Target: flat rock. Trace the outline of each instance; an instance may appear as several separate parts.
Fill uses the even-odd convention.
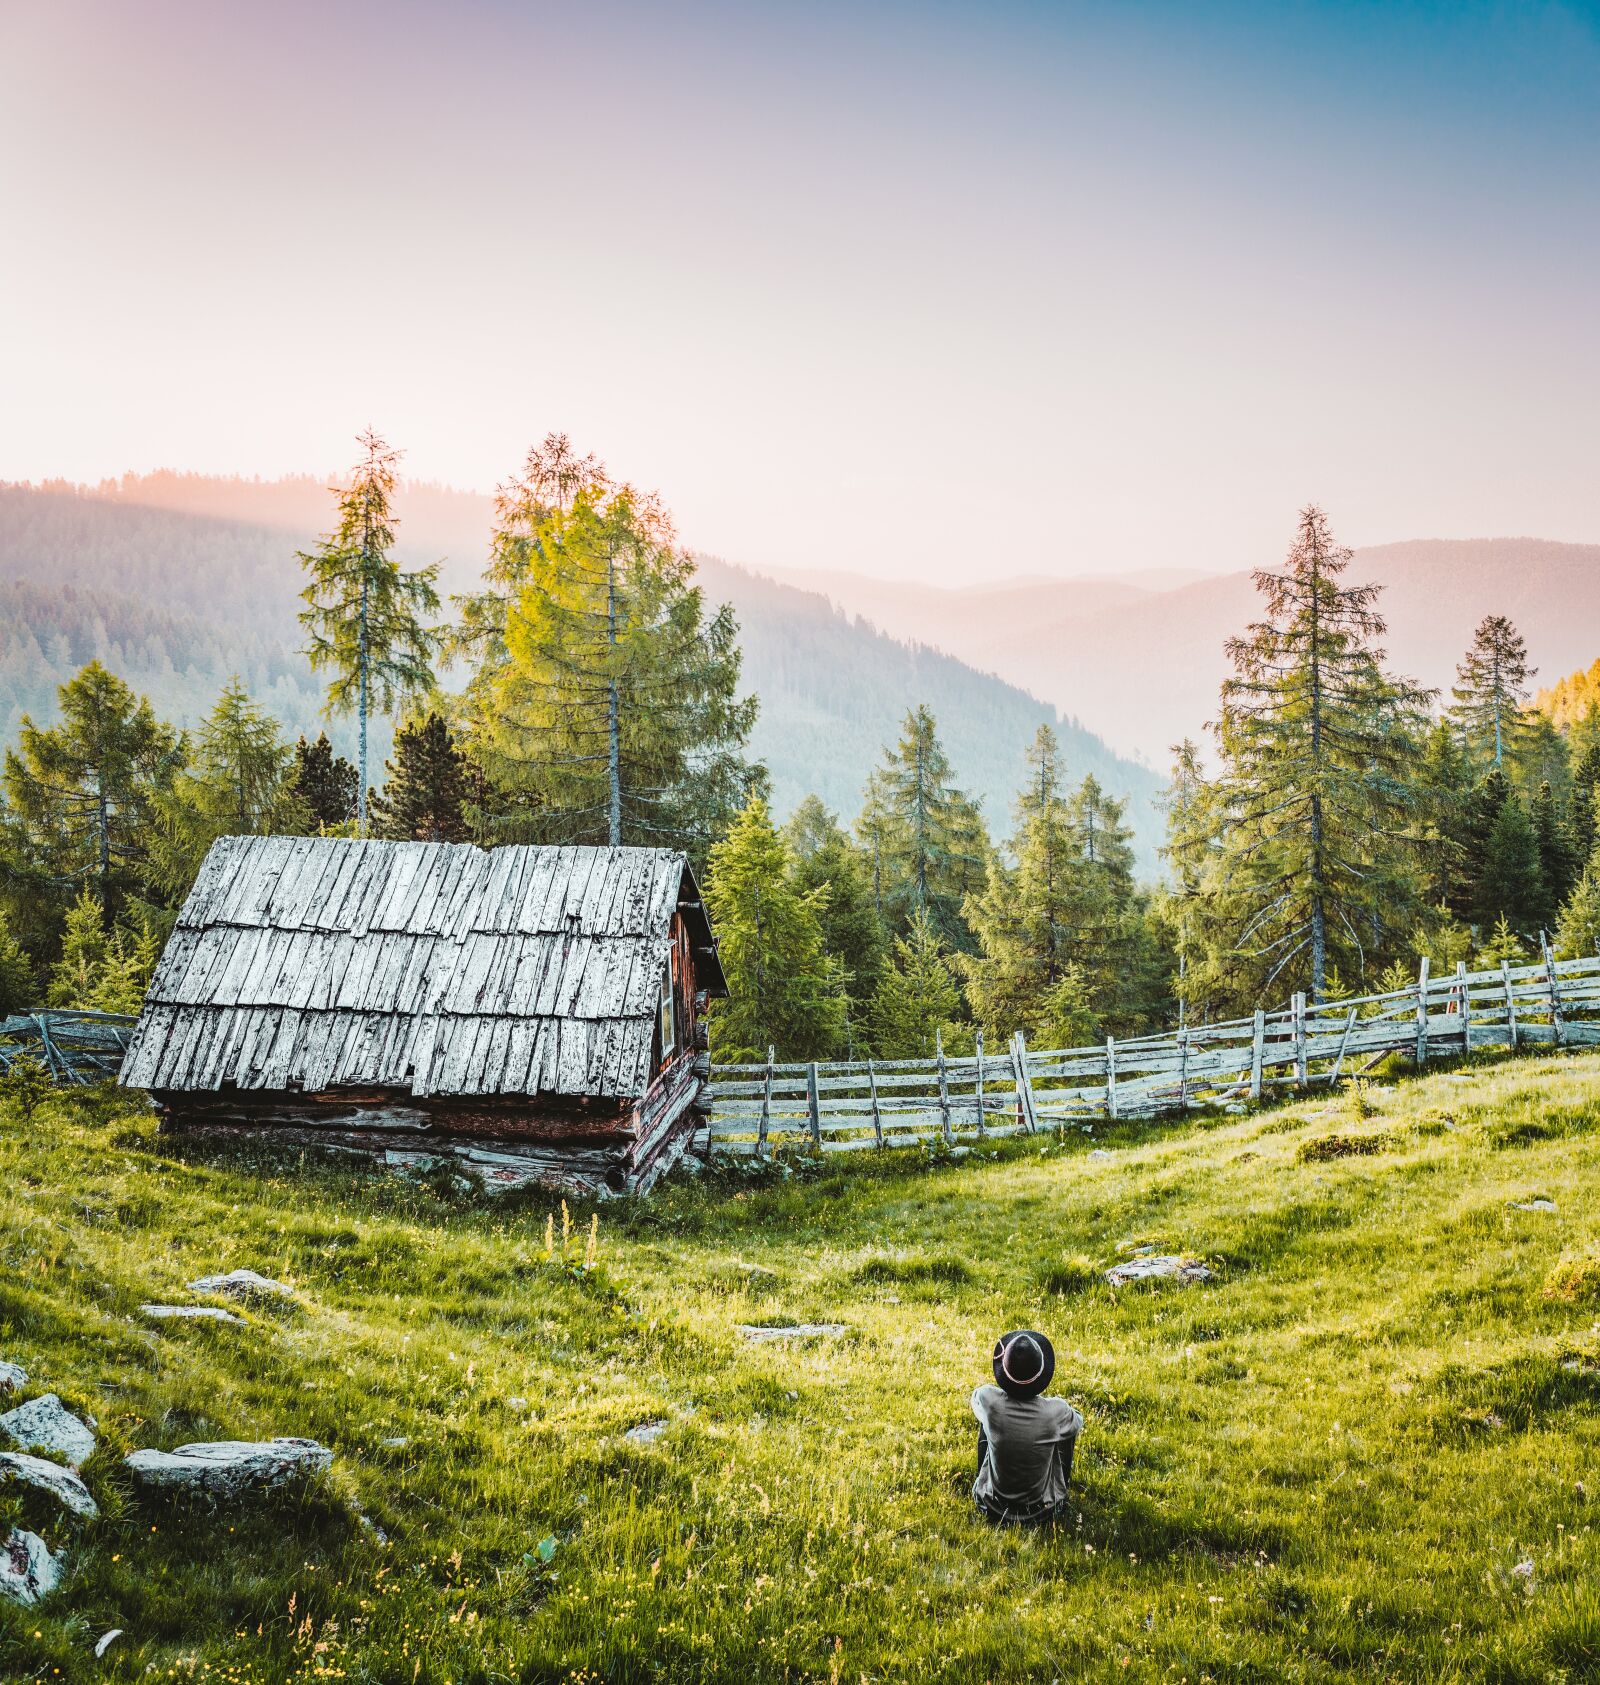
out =
[[[667,1431],[670,1424],[667,1420],[658,1419],[640,1423],[626,1430],[623,1436],[625,1441],[638,1445],[651,1445]]]
[[[1147,1280],[1170,1279],[1184,1285],[1211,1279],[1212,1273],[1204,1264],[1175,1255],[1147,1256],[1136,1256],[1112,1267],[1105,1272],[1105,1279],[1113,1286],[1121,1286]]]
[[[1104,1159],[1115,1157],[1113,1150],[1098,1147],[1091,1150],[1089,1155],[1091,1158]]]
[[[48,1493],[75,1515],[88,1519],[95,1519],[99,1513],[97,1504],[82,1480],[75,1472],[51,1461],[23,1453],[0,1452],[0,1485],[13,1480]]]
[[[143,1315],[153,1319],[203,1320],[237,1324],[242,1323],[242,1319],[232,1312],[222,1307],[208,1306],[153,1304],[141,1304],[140,1309]]]
[[[0,1594],[24,1604],[33,1604],[54,1590],[62,1577],[60,1559],[52,1555],[45,1543],[38,1535],[21,1529],[12,1531],[0,1546]]]
[[[94,1646],[93,1654],[96,1660],[102,1658],[113,1643],[123,1635],[124,1629],[114,1628],[104,1633]]]
[[[285,1437],[263,1442],[224,1441],[190,1443],[170,1452],[147,1448],[130,1453],[124,1460],[131,1474],[144,1487],[222,1498],[237,1498],[279,1487],[294,1480],[325,1471],[331,1464],[333,1452],[310,1439]]]
[[[1555,1202],[1543,1197],[1539,1197],[1528,1201],[1520,1202],[1511,1202],[1511,1209],[1528,1212],[1553,1212],[1557,1210]]]
[[[757,1344],[794,1339],[809,1339],[838,1337],[848,1331],[846,1325],[835,1323],[808,1323],[797,1325],[776,1327],[768,1326],[736,1325],[736,1331],[747,1340]]]
[[[293,1300],[296,1296],[294,1290],[286,1284],[264,1276],[248,1268],[239,1268],[224,1274],[206,1275],[188,1283],[189,1290],[196,1293],[216,1295],[244,1302],[277,1298]]]
[[[21,1366],[11,1362],[0,1360],[0,1394],[18,1391],[27,1384],[28,1374]]]
[[[41,1448],[65,1459],[74,1470],[94,1451],[96,1441],[93,1432],[83,1422],[66,1410],[55,1393],[46,1393],[0,1416],[0,1429],[16,1444],[24,1449]]]

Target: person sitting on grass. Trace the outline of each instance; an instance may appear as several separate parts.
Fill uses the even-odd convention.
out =
[[[1064,1512],[1076,1441],[1084,1426],[1081,1414],[1063,1399],[1040,1397],[1053,1377],[1055,1358],[1050,1340],[1037,1331],[1021,1330],[1003,1334],[993,1350],[994,1385],[982,1384],[973,1392],[970,1405],[979,1423],[977,1473],[971,1492],[978,1509],[994,1523],[1044,1523],[1057,1519]]]

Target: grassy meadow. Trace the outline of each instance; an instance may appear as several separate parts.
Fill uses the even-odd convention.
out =
[[[670,1186],[647,1203],[601,1208],[592,1268],[584,1267],[591,1211],[574,1207],[570,1243],[548,1196],[487,1208],[455,1188],[327,1164],[252,1162],[158,1137],[148,1116],[80,1103],[0,1116],[0,1353],[99,1424],[103,1444],[84,1472],[104,1511],[98,1523],[65,1528],[49,1504],[0,1487],[0,1522],[23,1519],[69,1550],[65,1587],[33,1610],[0,1603],[0,1680],[20,1680],[727,1681],[1580,1681],[1600,1671],[1600,1055],[1509,1061],[1177,1129],[1009,1143],[942,1164],[911,1156]],[[1059,1390],[1086,1414],[1068,1524],[1044,1534],[991,1530],[969,1505],[975,1430],[966,1405],[997,1332],[1021,1324],[1052,1334]],[[226,1514],[136,1499],[119,1466],[127,1448],[304,1434],[335,1448],[331,1475],[294,1497]],[[185,1301],[190,1277],[246,1265],[295,1284],[297,1304],[244,1312],[245,1326],[147,1322],[142,1300]],[[1111,1290],[1101,1270],[1142,1245],[1205,1259],[1211,1283]],[[738,1323],[843,1322],[840,1339],[754,1346]],[[648,1446],[622,1436],[647,1420],[669,1424]],[[97,1661],[92,1645],[114,1626],[125,1631]]]

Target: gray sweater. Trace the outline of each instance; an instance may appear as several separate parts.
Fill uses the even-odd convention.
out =
[[[1081,1414],[1064,1400],[1043,1395],[1029,1399],[1015,1399],[994,1384],[984,1384],[973,1392],[971,1406],[989,1441],[972,1489],[975,1501],[988,1513],[1006,1519],[1030,1519],[1053,1511],[1065,1500],[1073,1446],[1084,1425]]]

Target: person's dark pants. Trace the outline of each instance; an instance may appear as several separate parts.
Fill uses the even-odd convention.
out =
[[[1066,1502],[1032,1513],[1015,1512],[1003,1506],[991,1507],[975,1499],[976,1506],[987,1519],[998,1524],[1010,1524],[1044,1526],[1058,1520],[1065,1514]],[[977,1472],[981,1474],[988,1455],[988,1441],[986,1432],[980,1424],[977,1436]],[[1070,1480],[1072,1451],[1076,1447],[1069,1447],[1067,1473]]]

